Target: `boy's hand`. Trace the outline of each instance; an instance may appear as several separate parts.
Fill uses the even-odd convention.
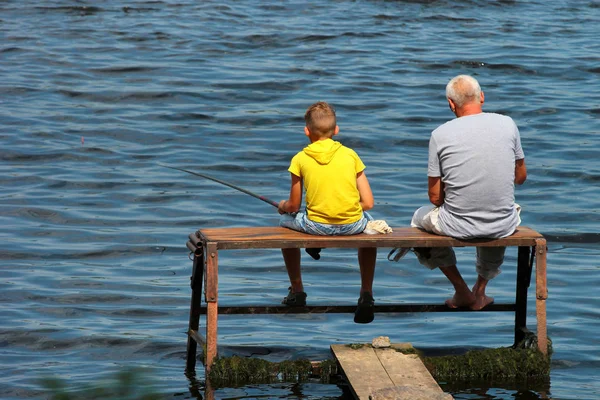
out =
[[[284,214],[286,213],[285,208],[285,203],[288,201],[286,200],[282,200],[279,202],[278,209],[279,214]]]

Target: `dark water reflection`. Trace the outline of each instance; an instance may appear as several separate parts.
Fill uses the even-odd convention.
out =
[[[124,366],[140,366],[153,372],[152,386],[169,398],[201,398],[203,375],[189,380],[184,374],[190,267],[185,243],[188,234],[201,227],[273,225],[278,216],[270,206],[225,187],[161,167],[159,163],[197,169],[277,200],[287,195],[289,158],[306,143],[302,130],[304,109],[315,100],[327,100],[337,107],[341,132],[338,140],[356,149],[366,165],[377,204],[372,213],[392,225],[407,225],[414,209],[427,202],[425,178],[428,136],[431,130],[451,117],[444,100],[444,83],[459,72],[476,75],[486,93],[486,110],[510,114],[520,127],[529,171],[529,180],[516,191],[525,223],[548,237],[548,331],[555,348],[549,385],[443,386],[460,399],[600,399],[600,386],[595,379],[600,365],[598,278],[600,253],[599,176],[600,45],[597,39],[600,10],[596,1],[416,1],[240,2],[186,1],[16,2],[0,2],[0,206],[0,398],[42,398],[38,378],[55,374],[77,387],[93,382]],[[367,326],[354,325],[348,315],[223,317],[219,326],[219,342],[233,349],[266,349],[273,360],[296,357],[327,358],[330,344],[368,341],[380,334],[424,348],[496,347],[512,344],[512,315],[383,315]],[[284,266],[278,251],[229,252],[221,261],[220,294],[224,304],[278,303],[287,288]],[[421,269],[413,257],[396,264],[387,263],[383,249],[378,260],[376,299],[383,302],[441,302],[451,291],[442,275]],[[311,302],[354,304],[359,282],[354,253],[329,249],[321,261],[305,260],[305,280]],[[218,398],[348,398],[339,386],[310,383],[261,385],[217,390]],[[510,253],[501,276],[489,288],[498,302],[509,302],[514,296],[516,254]],[[463,248],[456,253],[467,281],[474,281],[473,252]],[[535,321],[533,296],[528,319]]]

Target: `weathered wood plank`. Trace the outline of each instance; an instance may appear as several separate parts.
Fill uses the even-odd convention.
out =
[[[399,352],[392,348],[379,348],[374,350],[382,365],[395,386],[409,386],[425,390],[443,393],[442,390],[416,354],[404,354]]]
[[[536,303],[537,329],[538,349],[544,354],[548,354],[547,326],[546,315],[546,300],[548,296],[547,285],[547,254],[546,239],[537,239],[535,248],[536,256]]]
[[[452,396],[443,392],[417,355],[405,354],[395,351],[396,347],[407,347],[396,343],[393,348],[383,348],[375,349],[370,346],[364,346],[358,349],[353,349],[346,345],[331,345],[332,352],[339,363],[354,396],[358,399],[399,399],[414,400],[418,398],[427,399],[452,399]]]
[[[309,305],[302,307],[294,307],[278,304],[276,305],[258,305],[230,306],[222,305],[218,307],[218,314],[223,315],[257,314],[315,314],[338,313],[354,313],[356,309],[356,304],[348,305]],[[374,309],[374,313],[410,313],[433,312],[481,312],[472,310],[467,307],[455,308],[451,308],[444,304],[413,304],[375,304]],[[493,312],[504,312],[517,310],[515,304],[511,304],[493,303],[485,307],[484,311]],[[200,314],[206,314],[206,306],[200,306]]]
[[[206,354],[205,361],[206,371],[209,372],[212,365],[217,356],[217,336],[218,314],[218,256],[217,245],[214,243],[208,243],[206,246],[206,299],[207,306],[206,323]]]
[[[371,394],[369,398],[371,400],[451,400],[453,399],[452,395],[445,393],[433,392],[429,390],[421,389],[408,386],[395,386],[388,388],[379,390]]]
[[[361,400],[368,400],[369,396],[372,392],[394,386],[374,351],[370,346],[364,346],[358,349],[353,349],[346,345],[331,345],[331,349],[349,383],[352,392],[355,398]]]
[[[393,228],[393,232],[389,234],[375,235],[360,234],[349,236],[319,236],[307,234],[280,227],[241,227],[239,228],[208,228],[197,231],[195,243],[206,242],[213,242],[218,244],[218,249],[297,248],[326,247],[346,248],[369,247],[436,247],[455,246],[453,247],[478,246],[494,247],[499,246],[534,246],[536,239],[543,238],[542,235],[526,227],[521,227],[511,236],[500,239],[487,239],[461,240],[428,233],[412,227]]]

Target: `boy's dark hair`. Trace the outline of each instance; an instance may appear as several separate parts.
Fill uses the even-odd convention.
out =
[[[314,135],[321,137],[333,137],[337,123],[335,109],[326,102],[320,101],[315,103],[308,108],[304,116],[306,125],[309,131]]]

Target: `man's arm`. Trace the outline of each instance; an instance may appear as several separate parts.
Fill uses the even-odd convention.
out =
[[[437,207],[441,206],[444,202],[444,198],[445,194],[444,189],[444,185],[440,177],[428,177],[428,194],[430,202]]]
[[[357,174],[357,187],[359,192],[360,198],[360,204],[363,210],[366,211],[372,209],[374,205],[374,200],[371,188],[367,178],[363,171],[362,171]]]
[[[302,182],[301,178],[291,173],[291,185],[289,199],[287,200],[282,200],[279,204],[278,208],[278,212],[281,214],[298,212],[300,208],[302,200]]]
[[[524,183],[527,177],[527,172],[525,163],[525,159],[515,160],[515,176],[514,183],[518,185],[520,185]]]

